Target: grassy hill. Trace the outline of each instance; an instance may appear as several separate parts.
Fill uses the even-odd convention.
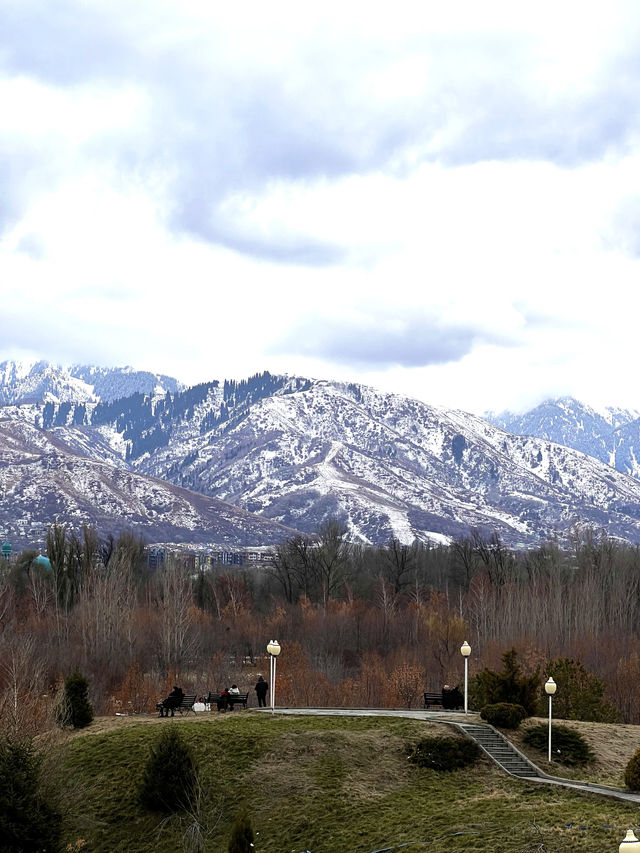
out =
[[[246,806],[256,833],[256,853],[365,853],[402,846],[403,851],[544,851],[550,853],[574,851],[615,852],[627,828],[640,825],[639,807],[600,797],[577,794],[511,779],[483,758],[470,770],[440,774],[409,765],[405,748],[427,734],[452,735],[452,730],[440,724],[393,718],[283,717],[241,712],[222,716],[204,714],[195,719],[119,718],[95,721],[89,729],[68,736],[58,748],[54,774],[64,780],[65,844],[88,853],[166,853],[185,850],[225,852],[235,814]],[[164,726],[176,725],[198,755],[202,778],[199,814],[164,820],[137,805],[136,791],[149,750]],[[606,726],[586,734],[600,759],[583,777],[619,784],[624,764],[635,747],[636,726]],[[611,756],[612,733],[620,730],[623,743],[617,763]],[[204,847],[190,846],[196,816],[202,828]]]

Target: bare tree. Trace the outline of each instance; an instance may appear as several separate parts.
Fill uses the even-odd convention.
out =
[[[347,526],[337,518],[329,518],[319,526],[316,536],[317,545],[313,550],[313,563],[316,574],[321,584],[323,605],[326,607],[328,601],[348,578],[348,570],[350,547],[346,540]]]
[[[403,544],[396,538],[392,536],[387,543],[386,547],[381,548],[379,552],[382,558],[384,576],[391,585],[396,595],[411,583],[411,570],[415,567],[418,545],[415,540],[411,545]]]

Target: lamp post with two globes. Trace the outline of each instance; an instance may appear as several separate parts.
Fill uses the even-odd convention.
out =
[[[468,714],[468,660],[471,652],[471,648],[467,641],[464,641],[460,649],[461,654],[464,658],[465,667],[464,686],[464,713]]]
[[[279,642],[276,640],[271,640],[267,646],[267,651],[270,656],[270,686],[271,706],[272,714],[275,707],[276,672],[276,663],[277,657],[280,653],[281,649]]]

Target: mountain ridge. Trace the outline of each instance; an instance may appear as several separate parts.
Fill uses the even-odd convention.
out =
[[[74,452],[120,469],[151,477],[226,502],[291,529],[311,533],[329,515],[343,519],[353,540],[379,545],[394,536],[401,541],[448,542],[476,528],[487,535],[495,531],[512,546],[529,547],[551,538],[567,542],[573,528],[606,529],[611,536],[640,543],[640,483],[593,456],[545,438],[510,433],[477,415],[379,391],[359,384],[273,375],[266,372],[241,381],[217,380],[164,394],[138,393],[113,401],[41,401],[3,407],[2,411],[12,421],[25,420],[44,428]],[[565,401],[554,415],[570,426],[580,414],[585,424],[585,409],[573,411]],[[633,412],[612,414],[608,428],[620,431],[630,426],[622,422]]]

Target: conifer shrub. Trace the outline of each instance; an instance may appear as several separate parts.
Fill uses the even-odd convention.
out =
[[[414,746],[409,749],[408,754],[409,761],[420,767],[441,771],[452,771],[462,769],[474,763],[480,755],[481,751],[476,742],[461,738],[445,738],[427,737],[422,739]]]
[[[63,698],[57,710],[57,720],[62,725],[69,725],[77,729],[88,726],[94,718],[93,708],[88,698],[88,682],[86,678],[76,671],[65,680]]]
[[[559,658],[545,664],[545,674],[554,678],[557,685],[557,692],[553,698],[554,715],[560,719],[605,722],[620,722],[620,713],[605,697],[607,685],[604,680],[587,671],[582,662],[567,658]],[[543,694],[539,702],[538,714],[545,715],[547,705],[546,701],[547,697]]]
[[[625,767],[624,776],[625,785],[632,791],[640,791],[640,748],[634,754]]]
[[[239,814],[236,818],[232,828],[228,849],[228,853],[253,853],[254,845],[254,835],[250,818],[246,811]]]
[[[526,709],[528,715],[534,715],[537,711],[539,690],[541,681],[538,669],[532,675],[523,675],[516,651],[513,647],[502,655],[503,668],[499,673],[485,668],[470,680],[469,689],[469,702],[473,708],[482,708],[487,705],[501,703],[519,704]]]
[[[588,742],[581,733],[570,727],[562,725],[552,725],[551,745],[553,758],[561,764],[568,766],[582,766],[591,762],[595,759],[595,755]],[[523,736],[524,743],[543,752],[548,751],[548,725],[540,724],[531,727],[526,730]]]
[[[41,762],[30,741],[16,741],[5,737],[0,742],[0,848],[7,853],[56,853],[60,850],[61,816],[54,806],[47,801],[40,791]]]
[[[503,702],[486,705],[481,709],[480,716],[490,724],[500,728],[513,729],[517,729],[522,721],[528,716],[526,709],[517,704]]]
[[[163,729],[155,745],[151,747],[151,751],[145,766],[139,790],[139,802],[149,810],[168,814],[181,811],[189,811],[194,801],[198,780],[198,771],[192,749],[179,733],[175,726],[170,725]]]

